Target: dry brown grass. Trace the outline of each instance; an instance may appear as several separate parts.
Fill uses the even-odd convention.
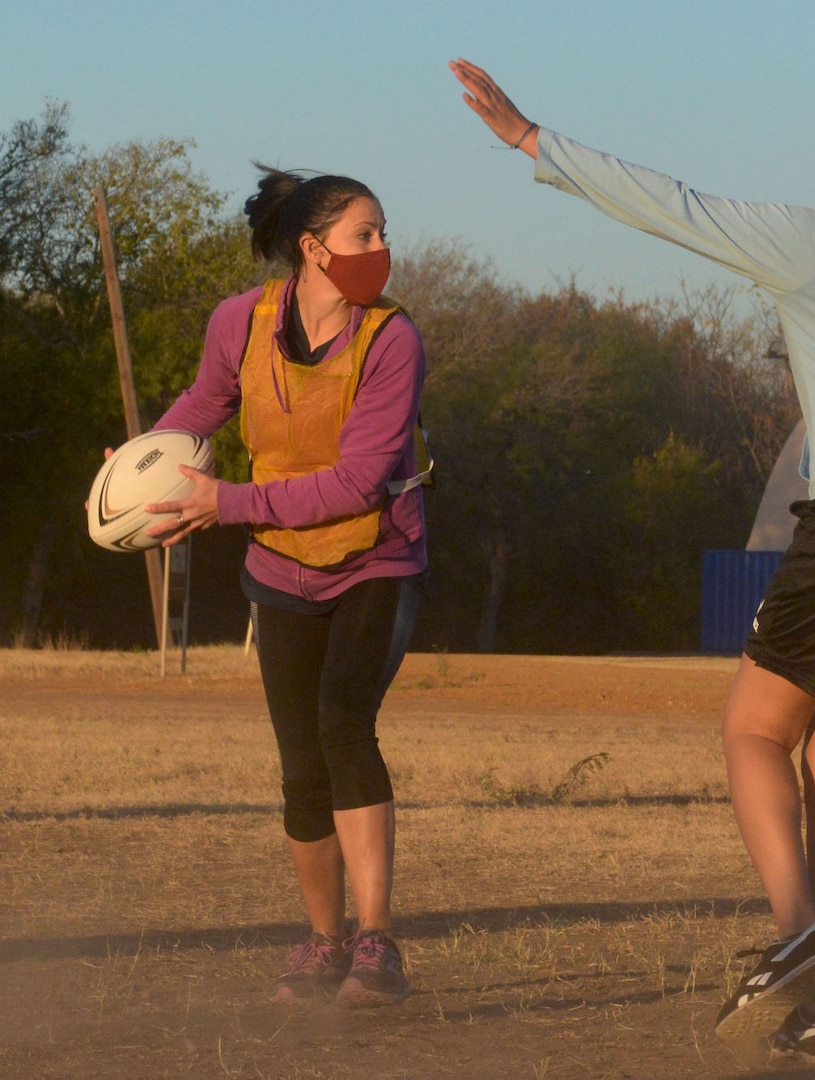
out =
[[[398,1009],[347,1015],[327,1006],[293,1016],[267,1006],[269,986],[305,925],[281,836],[278,768],[253,654],[226,646],[191,650],[185,675],[160,676],[156,654],[0,651],[0,846],[0,1075],[5,1080],[156,1080],[160,1077],[387,1080],[763,1076],[776,1075],[762,1054],[736,1053],[710,1033],[718,1005],[741,971],[734,952],[772,933],[767,907],[733,826],[718,743],[718,724],[735,661],[691,658],[654,660],[409,655],[383,708],[380,735],[399,797],[396,912],[414,995]]]

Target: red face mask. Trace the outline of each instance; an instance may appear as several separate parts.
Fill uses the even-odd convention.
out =
[[[349,255],[335,254],[326,249],[331,256],[323,272],[350,305],[370,305],[378,299],[384,288],[390,273],[390,250],[386,248]]]

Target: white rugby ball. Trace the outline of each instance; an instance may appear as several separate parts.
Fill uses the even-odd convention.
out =
[[[214,458],[211,444],[208,439],[181,430],[158,430],[137,436],[118,448],[106,461],[93,482],[88,500],[88,526],[90,538],[98,545],[109,550],[127,552],[142,551],[161,545],[161,539],[145,535],[145,529],[162,521],[175,519],[175,515],[159,515],[145,513],[145,504],[179,500],[192,493],[195,484],[178,471],[179,464],[187,465],[208,473],[213,472]]]

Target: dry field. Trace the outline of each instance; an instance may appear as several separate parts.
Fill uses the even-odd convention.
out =
[[[735,1050],[711,1034],[717,1008],[743,968],[735,953],[773,934],[766,902],[737,836],[726,794],[717,727],[736,661],[711,658],[648,659],[409,655],[386,701],[379,730],[398,796],[397,928],[414,994],[395,1009],[343,1012],[327,1004],[294,1014],[268,1005],[269,985],[306,929],[282,841],[276,758],[253,655],[227,646],[190,650],[184,676],[174,655],[161,679],[157,654],[0,651],[0,1076],[5,1080],[224,1080],[439,1080],[655,1078],[805,1075],[797,1066],[772,1064],[761,1046]]]

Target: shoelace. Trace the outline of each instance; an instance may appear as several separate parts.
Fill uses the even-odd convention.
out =
[[[289,975],[303,972],[308,973],[317,970],[319,966],[330,967],[333,961],[334,946],[315,942],[310,940],[297,947],[289,956]]]
[[[762,955],[765,949],[761,949],[755,946],[736,952],[735,956],[740,959],[755,955]]]
[[[789,945],[793,938],[787,939],[776,939],[762,949],[754,945],[753,947],[739,951],[735,954],[737,958],[744,958],[755,955],[762,955],[775,945],[779,950],[784,946]]]
[[[346,948],[353,948],[353,966],[374,969],[381,967],[381,961],[387,952],[388,946],[383,942],[367,936],[360,936],[349,940],[346,944]]]

